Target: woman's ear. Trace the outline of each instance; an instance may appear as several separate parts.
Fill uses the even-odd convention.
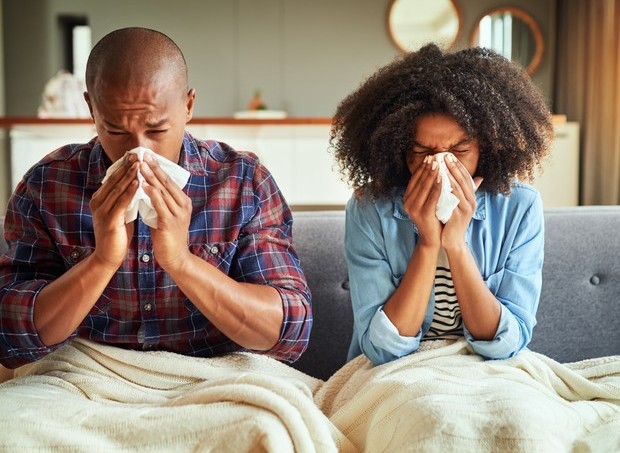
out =
[[[406,164],[411,174],[413,174],[414,169],[413,166],[414,154],[412,150],[408,150],[405,154],[405,158]]]

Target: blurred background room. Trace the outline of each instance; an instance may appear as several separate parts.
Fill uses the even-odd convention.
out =
[[[427,41],[441,42],[446,48],[459,49],[474,45],[492,47],[523,66],[543,92],[554,115],[556,134],[552,153],[535,185],[541,191],[545,206],[620,204],[620,0],[331,0],[2,0],[0,6],[0,208],[3,214],[11,192],[29,166],[61,144],[88,141],[95,133],[81,97],[85,63],[92,45],[113,29],[130,26],[145,26],[166,33],[180,46],[188,62],[190,85],[197,90],[194,118],[187,129],[199,138],[213,138],[256,153],[270,169],[289,203],[296,209],[342,209],[351,192],[340,178],[329,150],[329,121],[339,102],[366,77],[402,52],[414,50]]]

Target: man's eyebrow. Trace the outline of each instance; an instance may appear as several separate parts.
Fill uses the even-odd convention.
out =
[[[115,124],[107,120],[103,119],[103,121],[109,128],[123,130],[123,127]]]
[[[168,122],[168,120],[167,118],[163,118],[158,121],[154,122],[148,122],[147,120],[146,126],[150,128],[156,128],[160,127]]]

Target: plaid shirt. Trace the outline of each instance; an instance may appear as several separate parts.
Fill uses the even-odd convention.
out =
[[[281,294],[284,320],[278,342],[271,350],[261,352],[282,360],[295,361],[306,348],[312,324],[310,293],[298,258],[292,244],[292,214],[272,177],[253,154],[237,152],[223,142],[197,140],[186,132],[179,164],[192,174],[184,192],[192,199],[193,209],[187,242],[191,251],[237,281],[271,285]],[[33,321],[33,308],[38,294],[43,287],[93,252],[96,244],[89,201],[102,182],[108,163],[98,139],[94,138],[89,144],[64,146],[49,155],[29,170],[10,199],[5,222],[5,235],[10,251],[0,259],[0,364],[15,367],[39,359],[62,345],[48,347],[41,342]],[[68,341],[76,336],[131,349],[161,349],[195,356],[208,357],[244,349],[223,334],[195,307],[153,257],[153,246],[149,228],[139,219],[125,260],[89,313]]]

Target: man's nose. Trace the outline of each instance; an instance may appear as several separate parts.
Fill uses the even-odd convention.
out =
[[[150,144],[149,142],[144,135],[138,134],[132,134],[129,139],[128,144],[131,147],[128,149],[133,149],[139,147],[149,148],[150,150]]]

